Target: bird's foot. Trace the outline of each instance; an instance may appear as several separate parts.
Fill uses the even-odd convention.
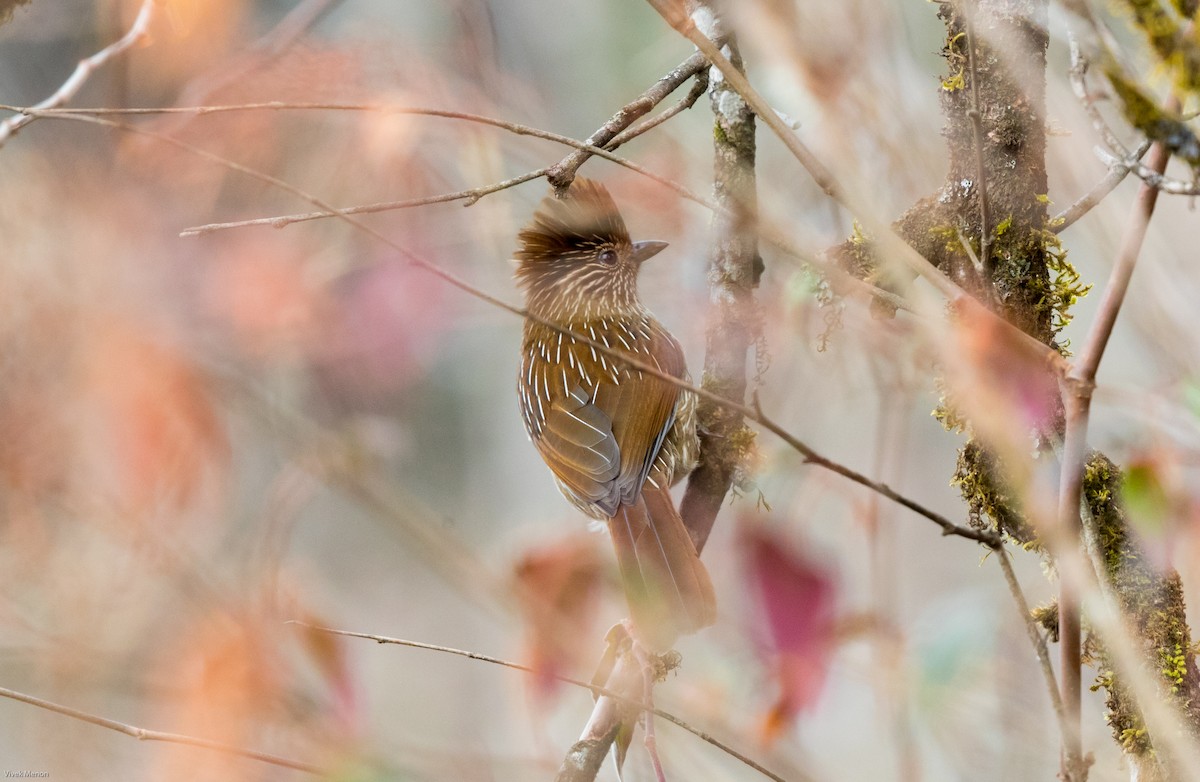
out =
[[[646,706],[641,716],[644,732],[643,742],[655,772],[657,782],[666,782],[666,777],[657,750],[654,717],[653,689],[656,683],[665,679],[667,671],[678,665],[678,653],[672,651],[661,655],[653,652],[634,639],[631,651],[641,670],[643,686],[641,701]],[[673,663],[668,667],[664,660],[673,656]]]
[[[611,627],[606,636],[606,650],[590,682],[595,686],[610,689],[617,688],[628,697],[636,698],[641,714],[631,713],[618,735],[615,745],[615,758],[619,776],[624,762],[626,751],[632,739],[634,726],[640,722],[644,732],[643,742],[655,772],[657,782],[666,782],[666,776],[657,750],[653,711],[654,707],[653,692],[655,684],[665,680],[668,674],[679,666],[680,654],[672,650],[664,653],[657,653],[637,639],[637,633],[632,620],[626,619]],[[636,678],[616,682],[613,675],[623,657],[626,674]],[[637,667],[630,671],[630,663]]]

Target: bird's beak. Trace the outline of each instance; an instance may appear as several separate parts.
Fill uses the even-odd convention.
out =
[[[643,241],[632,244],[632,259],[639,264],[647,260],[660,252],[668,246],[668,242],[658,241]]]

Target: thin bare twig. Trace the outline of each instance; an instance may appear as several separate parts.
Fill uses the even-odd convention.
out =
[[[123,37],[95,54],[80,61],[72,73],[55,92],[32,108],[41,111],[63,106],[75,96],[94,72],[111,60],[127,51],[146,37],[159,0],[144,0],[132,25]],[[0,122],[0,147],[21,128],[36,120],[36,113],[26,112]]]
[[[995,549],[997,559],[1039,662],[1041,671],[1046,684],[1048,694],[1063,736],[1067,736],[1068,730],[1064,708],[1047,646],[1045,637],[1041,633],[1031,613],[1029,604],[1016,576],[1007,550],[1003,547]]]
[[[968,62],[971,83],[972,105],[968,113],[973,129],[977,176],[976,184],[980,215],[980,248],[979,257],[983,273],[981,281],[987,291],[991,290],[994,267],[991,255],[991,229],[984,148],[985,135],[980,105],[978,75],[976,64],[976,38],[974,24],[975,8],[968,6],[978,0],[968,0],[964,5],[967,36]]]
[[[683,83],[708,68],[708,62],[701,52],[697,51],[661,78],[637,98],[624,106],[586,139],[585,143],[591,147],[612,149],[617,145],[610,145],[622,131],[626,130],[634,122],[649,112]],[[592,154],[585,149],[579,148],[549,169],[547,181],[561,194],[569,187],[579,169]]]
[[[486,196],[543,177],[549,169],[542,168],[485,186],[420,198],[381,202],[344,208],[340,210],[342,214],[370,214],[458,201],[463,201],[465,206],[471,206]],[[268,226],[274,228],[283,228],[292,224],[337,216],[323,211],[276,216],[209,224],[188,228],[181,232],[182,237],[197,236],[222,230],[256,226]]]
[[[640,702],[616,691],[581,680],[556,674],[551,674],[554,679],[589,691],[598,696],[604,696],[627,704],[640,711],[645,711],[670,722],[708,743],[776,782],[786,782],[781,777],[724,743],[676,716],[651,705]],[[313,625],[299,620],[290,620],[286,623],[334,635],[372,640],[380,644],[391,644],[459,656],[527,673],[537,673],[530,666],[475,652],[432,644],[385,636]]]
[[[1057,234],[1065,230],[1089,212],[1114,190],[1130,174],[1131,161],[1119,160],[1112,163],[1106,176],[1083,196],[1066,209],[1050,220],[1050,230]],[[1140,161],[1152,143],[1147,138],[1131,153],[1134,159]]]
[[[9,689],[0,687],[0,697],[8,698],[123,734],[144,741],[153,741],[191,746],[214,751],[223,754],[241,757],[321,776],[328,774],[328,769],[276,755],[242,748],[193,736],[150,730],[102,717]]]
[[[693,84],[688,93],[669,108],[653,117],[624,130],[612,139],[604,148],[614,149],[656,127],[692,107],[699,98],[706,92],[708,84],[708,75],[706,69],[701,69],[695,76]]]

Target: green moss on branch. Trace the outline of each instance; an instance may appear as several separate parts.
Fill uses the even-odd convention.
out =
[[[1106,577],[1139,639],[1145,655],[1144,663],[1158,684],[1158,697],[1171,702],[1186,718],[1186,729],[1200,734],[1200,706],[1195,696],[1200,690],[1200,674],[1196,669],[1181,580],[1174,571],[1158,569],[1147,559],[1129,525],[1120,501],[1122,474],[1115,464],[1101,454],[1093,453],[1086,464],[1083,488],[1084,499],[1092,515]],[[1153,749],[1143,718],[1127,685],[1116,673],[1107,651],[1100,646],[1097,656],[1098,671],[1093,689],[1106,690],[1107,719],[1115,738],[1127,753],[1147,756]]]

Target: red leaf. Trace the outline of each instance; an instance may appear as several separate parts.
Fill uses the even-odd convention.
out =
[[[829,573],[810,559],[793,550],[775,535],[756,524],[744,530],[742,537],[751,594],[757,598],[761,616],[768,637],[767,662],[774,670],[780,690],[778,699],[764,720],[763,732],[765,740],[772,740],[793,721],[797,714],[814,703],[822,688],[836,638],[835,585]]]

